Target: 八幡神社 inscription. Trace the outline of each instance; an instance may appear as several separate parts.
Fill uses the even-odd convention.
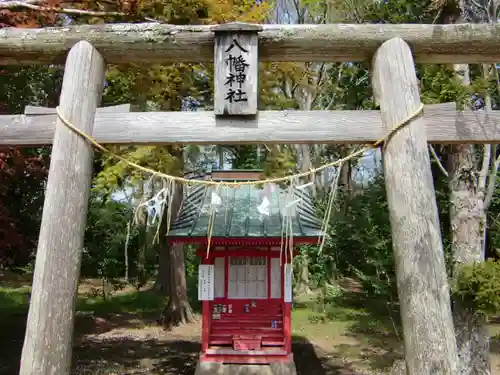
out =
[[[258,64],[258,40],[257,31],[253,30],[254,25],[249,25],[243,24],[241,30],[224,30],[225,25],[219,25],[215,31],[215,67],[214,78],[215,100],[214,111],[216,115],[255,115],[257,112],[257,99],[258,91],[257,86]],[[245,27],[251,27],[251,30],[246,30]],[[232,27],[237,27],[240,25],[233,25]]]
[[[241,46],[235,38],[232,43],[224,52],[231,52],[235,46],[239,49],[240,53],[239,55],[234,55],[230,53],[225,62],[229,67],[229,72],[224,85],[229,86],[229,88],[226,93],[225,100],[231,103],[235,102],[248,101],[247,93],[242,89],[246,79],[246,70],[249,66],[245,59],[241,54],[241,52],[249,52]]]

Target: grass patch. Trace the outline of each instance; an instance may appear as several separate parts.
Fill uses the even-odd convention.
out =
[[[385,301],[368,298],[364,293],[357,293],[347,292],[339,295],[302,301],[294,307],[292,322],[292,331],[294,335],[304,337],[320,346],[334,357],[341,361],[346,361],[361,371],[370,373],[384,371],[397,359],[401,358],[403,351],[402,342],[398,337],[399,332],[399,314],[396,310],[390,312],[398,321],[394,322],[389,316],[389,310]]]
[[[29,294],[31,288],[26,286],[17,288],[1,287],[0,285],[0,315],[9,315],[22,314],[27,312],[29,305]]]
[[[301,307],[292,311],[292,333],[294,336],[301,337],[321,338],[326,340],[333,339],[338,336],[343,334],[347,329],[351,321],[330,320],[324,321],[315,320],[316,313],[310,309]]]
[[[92,312],[96,315],[104,315],[112,313],[121,314],[138,314],[136,315],[155,313],[160,313],[165,305],[166,298],[153,291],[140,291],[132,290],[130,291],[117,293],[110,296],[105,299],[101,296],[78,296],[76,306],[76,311],[83,311]],[[22,314],[28,313],[31,287],[27,286],[15,288],[0,286],[0,316],[8,316]]]
[[[97,297],[78,297],[76,309],[79,311],[91,311],[98,315],[104,315],[112,313],[121,314],[135,314],[139,315],[143,314],[158,313],[162,310],[165,305],[166,298],[153,291],[146,290],[148,291],[133,291],[112,295],[105,299],[99,296]]]

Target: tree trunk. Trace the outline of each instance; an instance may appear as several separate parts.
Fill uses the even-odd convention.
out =
[[[478,167],[474,160],[475,149],[473,145],[450,145],[448,160],[448,168],[450,195],[450,226],[452,237],[453,273],[463,264],[469,264],[484,261],[484,242],[486,226],[486,215],[484,203],[484,191],[479,191],[478,176]],[[458,367],[458,375],[491,375],[491,367],[489,361],[489,336],[486,331],[483,319],[477,316],[473,310],[462,305],[459,300],[452,299],[452,309],[459,360]],[[457,23],[468,22],[465,16],[465,1],[459,0],[454,6],[442,8],[443,23]],[[453,68],[457,79],[464,85],[470,85],[470,72],[468,64],[454,64]],[[483,162],[489,163],[489,160]]]
[[[489,336],[484,319],[473,311],[462,306],[459,301],[453,301],[453,315],[455,327],[458,351],[459,359],[459,370],[458,374],[463,375],[491,375],[490,352],[490,345]]]
[[[148,247],[147,225],[148,213],[141,208],[137,214],[137,223],[139,235],[138,236],[139,242],[138,247],[138,251],[136,264],[137,274],[136,284],[137,290],[144,286],[147,280],[145,265],[146,261],[146,254]],[[137,194],[140,200],[143,199],[146,194],[144,181],[140,181],[138,185],[138,189]]]
[[[175,244],[169,247],[166,241],[166,233],[168,228],[168,224],[173,222],[179,213],[182,204],[183,196],[183,185],[179,183],[175,183],[174,188],[171,210],[164,209],[163,218],[160,229],[160,245],[159,249],[160,253],[160,268],[158,274],[161,279],[162,288],[167,291],[168,301],[163,312],[160,320],[166,329],[170,329],[174,326],[191,322],[195,319],[188,297],[185,270],[184,248],[182,244]],[[178,171],[182,171],[182,151],[178,152],[174,151],[170,153],[179,159],[179,166]],[[170,212],[170,221],[166,220]],[[164,281],[168,278],[168,282]]]
[[[181,184],[176,184],[174,188],[174,196],[172,200],[172,207],[170,211],[166,206],[162,214],[162,218],[158,234],[159,238],[158,243],[158,251],[159,267],[155,282],[154,289],[164,295],[168,296],[169,292],[170,274],[170,266],[171,264],[169,252],[170,252],[166,236],[168,231],[168,224],[173,222],[176,219],[180,209],[183,197],[183,188]],[[170,213],[170,219],[168,216]]]
[[[343,163],[340,172],[339,185],[341,189],[343,199],[339,202],[340,206],[340,211],[344,216],[348,214],[347,213],[349,202],[349,198],[352,197],[352,164],[351,159]],[[342,147],[342,156],[346,155],[350,153],[350,149]]]
[[[483,201],[477,198],[473,158],[474,147],[470,145],[458,145],[452,147],[449,172],[450,182],[450,216],[452,239],[452,248],[454,264],[454,271],[463,264],[469,264],[484,261],[484,234],[486,217],[483,207]],[[459,300],[453,300],[453,313],[459,360],[459,375],[480,375],[491,374],[491,367],[489,361],[489,336],[485,326],[485,321],[475,313],[473,309],[464,307]]]
[[[124,264],[125,270],[124,277],[125,281],[129,282],[129,266],[128,251],[130,232],[131,226],[131,222],[127,222],[127,232],[125,244],[124,249]]]
[[[474,145],[464,145],[451,145],[449,159],[450,219],[452,238],[453,272],[455,273],[460,265],[484,261],[484,245],[486,218],[483,196],[478,195],[478,170],[477,165],[474,161]],[[478,316],[473,309],[464,307],[459,300],[454,299],[452,307],[459,359],[458,374],[463,375],[491,375],[491,366],[489,360],[489,338],[484,319]],[[455,64],[454,68],[457,78],[465,85],[470,85],[469,66]]]
[[[298,276],[296,289],[296,293],[298,296],[309,295],[311,294],[310,284],[309,277],[309,255],[305,252],[301,254],[302,261],[300,265],[300,269],[298,271]]]
[[[158,246],[158,256],[159,264],[155,282],[154,286],[154,290],[162,295],[166,296],[168,295],[169,275],[169,251],[167,246]],[[162,241],[159,242],[162,243]]]
[[[343,164],[340,173],[341,173],[340,178],[339,184],[346,197],[350,197],[351,196],[352,188],[352,164],[351,160],[349,160],[344,163]],[[347,155],[349,152],[348,150],[345,154]]]
[[[169,271],[170,275],[169,291],[168,296],[168,302],[162,314],[162,323],[166,329],[169,329],[180,324],[185,324],[194,321],[195,319],[193,312],[188,299],[185,273],[184,250],[184,246],[181,244],[176,244],[170,247],[169,252],[170,267]]]

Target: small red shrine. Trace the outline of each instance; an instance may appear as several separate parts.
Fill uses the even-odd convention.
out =
[[[228,364],[270,364],[278,362],[293,364],[293,355],[291,350],[292,254],[298,245],[317,242],[322,233],[320,220],[316,217],[311,198],[304,188],[282,188],[271,186],[240,185],[236,188],[205,186],[196,186],[191,189],[184,201],[177,219],[172,225],[168,235],[171,242],[198,244],[197,254],[200,258],[199,275],[199,297],[203,302],[202,343],[200,362],[214,362]],[[207,178],[219,181],[234,181],[257,180],[261,178],[262,171],[234,171],[213,171]]]

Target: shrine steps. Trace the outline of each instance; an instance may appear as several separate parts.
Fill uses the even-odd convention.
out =
[[[227,322],[220,324],[212,324],[212,332],[220,332],[226,330],[232,330],[233,333],[238,333],[243,330],[258,330],[264,332],[268,332],[279,331],[283,330],[282,323],[276,323],[276,327],[272,327],[271,323],[252,322],[244,323],[243,322],[239,324],[235,322]]]
[[[276,352],[270,355],[264,354],[233,354],[228,351],[227,353],[209,354],[204,353],[200,357],[199,365],[206,368],[213,367],[209,364],[218,364],[223,366],[234,365],[244,366],[245,365],[258,365],[262,366],[260,371],[264,370],[264,366],[278,367],[277,372],[273,371],[276,375],[284,375],[288,373],[288,371],[284,372],[279,371],[283,366],[285,370],[290,366],[291,371],[294,368],[293,353],[284,354]],[[208,372],[207,374],[213,375],[218,372]],[[290,374],[297,374],[293,370]]]
[[[283,356],[287,354],[285,350],[277,348],[271,348],[264,350],[235,350],[230,348],[222,347],[218,347],[220,348],[214,347],[216,348],[210,348],[206,351],[205,355],[232,355],[239,356],[237,355],[246,356]]]
[[[222,336],[227,337],[231,337],[235,335],[257,335],[262,331],[258,328],[252,329],[240,328],[237,333],[233,330],[229,331],[223,330],[222,329],[212,330],[211,335],[214,337],[218,337]],[[265,331],[265,337],[283,337],[284,333],[281,329],[273,329],[273,331]]]
[[[229,325],[237,325],[241,327],[242,324],[246,325],[258,325],[271,327],[273,322],[280,325],[283,324],[282,317],[270,318],[266,318],[258,317],[252,318],[246,317],[239,319],[224,319],[224,323],[217,323],[213,321],[212,324],[216,326]]]
[[[246,314],[244,316],[240,316],[236,318],[231,318],[223,317],[219,320],[212,320],[212,324],[217,326],[227,324],[236,324],[241,326],[242,323],[253,323],[271,327],[273,320],[277,324],[283,324],[283,319],[282,315],[277,315],[266,317],[268,316],[262,316],[260,315],[250,316]]]
[[[232,313],[221,313],[219,319],[212,319],[208,341],[208,351],[204,353],[205,359],[215,361],[225,361],[225,363],[267,363],[282,360],[286,360],[288,355],[285,350],[285,346],[283,310],[281,302],[266,302],[266,306],[260,303],[246,311],[244,305],[251,304],[251,301],[231,301]]]
[[[215,335],[210,338],[209,344],[210,346],[225,345],[229,346],[233,344],[233,335],[226,335],[228,336],[220,335]],[[266,346],[284,346],[284,335],[283,334],[273,337],[268,337],[262,338],[261,345],[265,347]]]

